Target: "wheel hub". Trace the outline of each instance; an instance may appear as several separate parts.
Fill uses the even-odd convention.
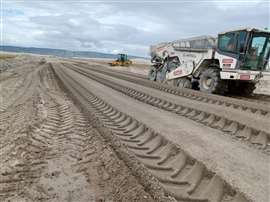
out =
[[[203,85],[205,89],[209,89],[211,87],[213,79],[209,77],[210,78],[206,78],[203,83]]]

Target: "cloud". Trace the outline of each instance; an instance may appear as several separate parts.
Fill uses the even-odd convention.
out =
[[[147,1],[143,0],[135,1],[116,1],[104,0],[99,2],[83,1],[76,2],[67,0],[65,1],[40,1],[35,1],[24,2],[12,1],[4,1],[3,24],[3,43],[7,45],[59,48],[74,50],[81,50],[100,51],[109,53],[120,52],[126,52],[133,55],[147,56],[150,45],[155,43],[200,35],[216,35],[218,32],[245,26],[252,26],[262,28],[269,26],[269,2],[256,0],[252,1],[219,1],[215,0],[205,1],[159,1],[151,0]]]

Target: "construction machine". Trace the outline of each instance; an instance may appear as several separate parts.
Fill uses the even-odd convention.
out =
[[[217,94],[223,94],[230,93],[251,95],[257,82],[263,77],[263,72],[268,71],[270,48],[270,32],[266,30],[261,30],[253,28],[244,28],[220,33],[217,38],[209,36],[196,37],[157,44],[150,47],[152,65],[148,77],[150,80],[165,83],[183,88],[197,89],[203,92]]]
[[[112,66],[128,66],[132,64],[132,61],[128,59],[128,58],[127,54],[118,54],[118,58],[114,61],[110,63],[108,63]]]

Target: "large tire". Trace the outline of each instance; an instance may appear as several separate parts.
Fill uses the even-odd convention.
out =
[[[171,71],[177,67],[177,65],[173,62],[173,58],[169,58],[167,59],[166,59],[161,68],[157,71],[157,75],[156,80],[158,82],[163,83],[165,82],[166,84],[166,73],[170,71]]]
[[[156,81],[157,73],[156,69],[153,65],[149,71],[148,75],[148,79],[152,81]]]
[[[207,93],[214,94],[226,94],[228,90],[228,86],[226,81],[221,80],[220,75],[220,70],[214,67],[209,67],[211,68],[206,69],[202,72],[200,76],[199,85],[200,91]]]
[[[250,96],[254,93],[253,92],[256,88],[256,83],[240,83],[245,85],[243,87],[242,89],[244,90],[240,92],[242,92],[242,95],[246,96]]]
[[[229,88],[229,93],[233,95],[250,96],[254,93],[253,92],[256,88],[256,83],[242,82],[238,82],[240,83],[230,83]]]
[[[160,71],[157,71],[156,81],[160,83],[163,83],[165,80],[165,76],[163,72],[164,71],[158,70]]]
[[[161,83],[165,82],[166,78],[167,69],[168,67],[168,62],[165,62],[161,68],[157,71],[156,81],[160,83]]]
[[[177,87],[182,88],[186,88],[191,89],[192,88],[192,84],[190,80],[187,78],[181,78],[177,80],[176,83]]]

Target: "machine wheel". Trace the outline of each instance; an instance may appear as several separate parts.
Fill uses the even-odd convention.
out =
[[[165,80],[165,76],[164,76],[162,71],[157,71],[156,75],[157,73],[156,80],[157,82],[161,83]]]
[[[253,94],[253,92],[256,88],[256,83],[242,83],[240,84],[244,84],[242,88],[242,95],[248,96]]]
[[[256,88],[256,83],[242,82],[232,85],[229,85],[229,93],[233,94],[234,95],[249,96],[253,94],[253,92]]]
[[[177,87],[182,88],[186,88],[191,89],[192,88],[192,84],[190,80],[187,78],[181,78],[179,79],[178,79],[176,83]]]
[[[164,63],[163,67],[158,70],[157,72],[156,81],[162,83],[166,80],[167,67],[167,63]]]
[[[214,68],[210,68],[206,69],[201,73],[199,83],[200,91],[208,93],[220,94],[224,94],[228,91],[228,87],[227,83],[220,78],[220,70],[216,68],[212,67]]]
[[[148,79],[152,81],[156,81],[157,73],[156,68],[152,66],[150,70],[149,71],[148,75]]]

